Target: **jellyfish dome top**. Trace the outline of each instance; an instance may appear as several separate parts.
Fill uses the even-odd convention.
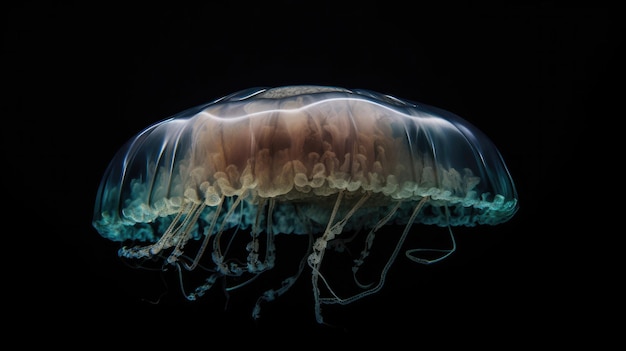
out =
[[[182,272],[211,266],[205,281],[184,295],[190,300],[200,298],[218,279],[239,278],[228,290],[235,290],[272,268],[281,252],[276,252],[275,239],[285,234],[308,235],[310,245],[304,252],[297,272],[260,296],[253,309],[253,317],[258,319],[262,302],[272,300],[286,292],[306,268],[310,269],[317,321],[323,323],[321,305],[349,303],[381,290],[385,276],[406,238],[417,224],[445,227],[460,226],[495,225],[511,219],[519,208],[516,188],[501,154],[488,137],[461,117],[438,108],[367,90],[325,86],[296,85],[283,87],[247,89],[187,110],[146,128],[125,144],[113,158],[105,172],[96,196],[93,226],[105,238],[122,243],[118,255],[129,260],[157,260]],[[340,297],[326,281],[322,264],[325,252],[346,232],[358,233],[362,239],[360,256],[354,256],[352,271],[357,293]],[[382,265],[377,283],[361,284],[356,273],[369,255],[377,230],[387,225],[400,226],[398,243]],[[430,260],[418,257],[419,249],[406,250],[406,257],[421,263],[431,263],[450,255],[456,247],[450,228],[451,246],[438,259]],[[244,237],[239,251],[231,247],[235,236]]]

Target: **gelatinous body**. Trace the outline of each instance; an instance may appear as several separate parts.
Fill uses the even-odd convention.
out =
[[[261,302],[286,292],[308,263],[311,272],[317,320],[322,323],[321,304],[345,304],[380,290],[386,273],[407,236],[418,223],[443,227],[499,224],[510,219],[518,209],[516,189],[499,151],[485,135],[462,118],[437,108],[366,90],[319,86],[289,86],[244,90],[186,111],[148,127],[127,143],[116,155],[106,170],[97,194],[93,225],[104,238],[130,244],[120,249],[119,255],[130,259],[159,258],[181,270],[193,270],[209,261],[213,269],[205,283],[186,296],[191,300],[201,296],[219,278],[250,276],[255,277],[272,268],[277,254],[273,241],[281,234],[305,234],[311,236],[311,244],[296,275],[285,279],[278,289],[268,291],[259,298],[253,314],[257,318]],[[335,238],[344,232],[361,233],[364,248],[354,260],[355,283],[362,290],[351,296],[339,296],[325,284],[330,297],[323,297],[319,285],[325,281],[321,267],[325,251]],[[360,285],[355,274],[369,253],[376,232],[387,224],[403,228],[397,246],[385,264],[378,284]],[[244,257],[231,257],[229,247],[233,235],[248,235]],[[407,257],[422,263],[433,262],[415,257],[416,250],[407,250]],[[185,247],[191,242],[200,243],[192,254]],[[442,258],[454,251],[454,246]]]

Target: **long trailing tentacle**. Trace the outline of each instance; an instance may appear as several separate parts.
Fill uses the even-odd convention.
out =
[[[201,245],[191,265],[184,264],[187,270],[191,270],[195,269],[204,253],[208,244],[210,240],[211,235],[219,217],[224,200],[224,196],[222,196],[217,206],[209,227],[205,234],[205,236]]]
[[[352,269],[353,273],[353,277],[356,284],[363,289],[368,289],[373,283],[368,284],[366,285],[359,282],[356,275],[360,267],[364,262],[365,258],[369,255],[370,250],[373,244],[373,241],[375,237],[375,233],[382,227],[388,223],[388,222],[398,210],[402,203],[401,201],[398,201],[394,207],[382,218],[372,228],[369,232],[366,238],[365,243],[365,247],[361,252],[361,256],[357,259],[354,260],[355,263]]]
[[[377,292],[383,287],[388,271],[395,260],[418,214],[423,206],[430,198],[428,197],[423,197],[414,209],[392,254],[385,265],[381,273],[379,282],[376,286],[367,290],[346,298],[341,298],[334,294],[333,297],[325,298],[319,298],[319,304],[340,304],[345,305]]]
[[[334,294],[321,274],[320,268],[328,241],[333,239],[342,232],[343,228],[349,219],[367,200],[371,196],[371,192],[366,192],[352,208],[348,211],[344,217],[334,224],[333,223],[337,214],[344,195],[344,191],[339,192],[325,230],[323,235],[315,240],[312,252],[308,258],[308,263],[312,270],[312,281],[315,304],[315,310],[316,318],[319,323],[323,323],[323,318],[321,313],[320,292],[318,285],[318,279],[321,277],[327,288]]]
[[[445,259],[449,256],[456,251],[456,241],[455,241],[451,226],[448,219],[448,224],[447,226],[452,246],[450,249],[441,249],[423,248],[419,248],[407,250],[405,252],[406,257],[415,262],[426,265],[435,263]],[[417,252],[440,252],[444,253],[443,255],[434,259],[428,259],[417,257],[412,254]],[[446,217],[449,219],[450,214],[449,209],[446,205],[445,208]]]

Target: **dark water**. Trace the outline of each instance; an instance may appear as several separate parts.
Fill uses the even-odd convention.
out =
[[[611,279],[604,280],[610,257],[594,245],[610,242],[599,227],[584,231],[595,196],[587,191],[599,183],[593,170],[603,168],[594,159],[595,142],[589,142],[601,117],[609,114],[618,94],[604,87],[614,77],[619,25],[610,9],[557,9],[550,6],[491,14],[473,9],[418,14],[386,3],[341,8],[328,4],[300,10],[281,2],[287,13],[235,6],[201,6],[103,9],[86,6],[23,4],[8,9],[4,27],[9,110],[7,118],[19,124],[3,129],[5,151],[11,214],[6,217],[15,227],[6,227],[8,261],[5,304],[17,311],[9,324],[60,345],[134,344],[149,347],[166,345],[215,347],[219,341],[230,346],[329,348],[334,338],[352,346],[378,342],[419,348],[427,343],[445,346],[452,340],[470,344],[534,345],[545,336],[553,342],[584,340],[594,326],[589,323],[611,295]],[[389,272],[383,290],[347,306],[332,305],[322,307],[328,326],[316,324],[309,269],[286,295],[264,306],[262,318],[254,322],[249,316],[258,294],[293,271],[303,248],[302,238],[278,238],[278,271],[226,296],[219,285],[194,304],[183,298],[175,272],[140,271],[127,266],[115,255],[120,245],[103,240],[90,225],[96,191],[105,167],[122,143],[147,125],[193,106],[248,87],[317,84],[369,89],[444,108],[466,118],[491,137],[502,152],[518,188],[521,209],[510,222],[498,226],[455,229],[458,251],[445,261],[431,266],[416,265],[401,255]],[[394,231],[378,235],[375,247],[392,250]],[[419,247],[426,238],[417,233],[409,237],[406,247]],[[351,277],[345,258],[338,256],[334,263]],[[599,336],[613,334],[608,325]],[[588,288],[604,295],[582,293]]]

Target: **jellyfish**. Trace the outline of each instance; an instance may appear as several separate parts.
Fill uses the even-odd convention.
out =
[[[489,138],[465,119],[439,108],[364,89],[349,89],[333,86],[293,85],[284,87],[246,89],[185,111],[149,126],[130,140],[117,152],[105,171],[96,195],[93,226],[102,237],[121,243],[118,256],[130,260],[156,260],[164,267],[174,267],[179,272],[194,271],[201,267],[207,272],[202,281],[183,295],[191,301],[200,298],[219,280],[226,280],[225,291],[237,290],[272,269],[280,256],[275,243],[287,235],[306,235],[309,239],[295,272],[259,296],[252,310],[252,318],[259,318],[262,303],[273,300],[285,293],[306,270],[310,273],[316,321],[324,324],[322,305],[347,304],[382,290],[387,272],[401,251],[406,237],[420,233],[416,227],[429,225],[447,228],[451,245],[444,249],[430,249],[439,253],[434,259],[425,258],[423,249],[407,249],[403,254],[412,261],[428,264],[443,260],[456,250],[452,226],[496,225],[511,220],[518,208],[518,196],[513,180],[500,152]],[[334,289],[324,274],[340,267],[323,267],[325,254],[330,250],[339,250],[348,232],[352,241],[358,235],[360,252],[351,252],[351,273],[356,291],[343,295]],[[378,231],[385,226],[397,226],[400,234],[374,281],[363,282],[358,271],[369,258]]]

